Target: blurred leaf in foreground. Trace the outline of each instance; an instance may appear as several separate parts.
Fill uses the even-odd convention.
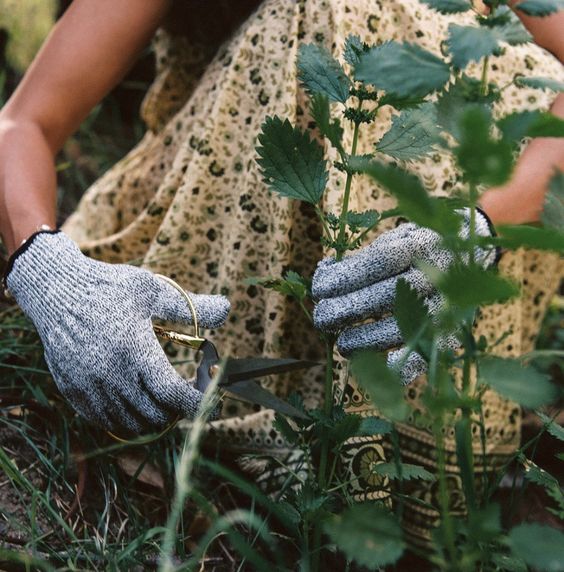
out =
[[[375,570],[379,568],[396,562],[401,556],[405,548],[401,528],[394,515],[375,504],[360,504],[347,508],[341,515],[335,515],[324,524],[325,531],[331,539],[347,557],[370,570]]]

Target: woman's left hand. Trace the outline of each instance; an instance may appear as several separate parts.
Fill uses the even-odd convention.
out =
[[[397,280],[403,279],[411,285],[423,299],[431,315],[436,314],[443,305],[443,298],[423,272],[416,267],[416,261],[423,261],[443,271],[451,265],[454,259],[452,253],[443,247],[440,235],[432,230],[410,223],[405,223],[392,230],[382,234],[370,245],[338,262],[331,258],[326,258],[320,262],[313,278],[312,291],[314,298],[318,300],[314,313],[314,324],[320,330],[338,333],[337,346],[342,356],[349,356],[355,351],[369,349],[381,351],[398,348],[388,354],[388,366],[401,366],[401,379],[406,384],[426,371],[426,363],[415,351],[406,357],[402,337],[395,319],[390,315],[394,306]],[[475,261],[487,269],[496,262],[496,251],[476,248]],[[476,235],[491,236],[492,230],[488,219],[480,211],[476,211]],[[459,236],[464,239],[469,237],[470,221],[470,209],[463,209],[458,211],[462,218]],[[443,347],[458,347],[458,341],[453,334],[440,340]]]

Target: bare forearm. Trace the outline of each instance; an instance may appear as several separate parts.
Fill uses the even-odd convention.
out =
[[[54,157],[68,136],[74,132],[87,114],[119,80],[151,37],[170,5],[170,0],[75,0],[53,30],[17,89],[0,113],[0,234],[10,253],[41,224],[55,224],[56,183]]]
[[[0,128],[0,230],[4,244],[10,255],[23,240],[44,224],[54,227],[56,218],[56,180],[53,155],[40,128],[32,123],[5,122]]]
[[[558,138],[540,138],[532,140],[519,158],[513,175],[510,181],[503,187],[487,190],[482,197],[480,203],[494,224],[518,224],[538,222],[542,211],[545,196],[550,179],[556,169],[564,171],[564,139]],[[551,110],[555,115],[564,118],[564,93],[558,96],[553,105]]]

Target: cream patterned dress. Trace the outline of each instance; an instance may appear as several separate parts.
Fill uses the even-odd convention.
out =
[[[294,304],[275,293],[246,283],[249,276],[279,276],[290,268],[311,277],[317,261],[324,255],[318,243],[320,232],[314,213],[307,206],[272,195],[261,181],[255,158],[256,138],[266,115],[278,115],[304,127],[308,122],[306,101],[296,76],[296,55],[300,42],[318,42],[340,56],[347,35],[356,34],[369,44],[393,39],[414,42],[438,54],[449,22],[469,23],[472,15],[440,16],[415,0],[276,0],[236,2],[236,11],[228,1],[177,1],[168,25],[156,33],[157,77],[145,99],[142,114],[148,129],[140,144],[90,188],[64,228],[90,256],[110,262],[134,262],[175,279],[190,291],[227,294],[233,306],[226,327],[210,334],[223,353],[241,357],[256,355],[322,359],[322,349],[315,333]],[[488,307],[478,320],[477,331],[492,340],[509,331],[496,353],[515,356],[530,350],[547,304],[562,274],[557,257],[521,251],[502,257],[502,270],[522,283],[524,297],[509,304]],[[225,402],[222,420],[215,422],[207,440],[222,453],[235,459],[270,491],[285,477],[282,469],[266,470],[268,456],[276,456],[299,468],[300,455],[290,449],[272,427],[272,412],[233,400]],[[357,476],[349,492],[357,500],[387,498],[387,483],[373,477],[371,466],[386,459],[388,443],[377,436],[351,439],[342,455],[342,467]],[[486,394],[484,414],[488,440],[487,470],[494,470],[519,445],[520,408],[490,391]],[[562,66],[543,49],[531,45],[507,49],[507,54],[495,59],[491,79],[504,86],[517,74],[562,78]],[[398,427],[404,460],[434,470],[436,457],[430,428],[421,421],[419,398],[426,379],[420,378],[405,390],[414,412],[408,422]],[[446,195],[459,184],[451,158],[438,153],[412,166],[433,194]],[[311,407],[321,398],[321,372],[268,379],[265,385],[282,396],[298,389]],[[548,108],[555,94],[508,87],[497,112]],[[394,201],[367,179],[358,180],[353,188],[351,209],[392,208]],[[424,543],[438,514],[415,503],[406,512],[405,526],[413,541]],[[452,433],[447,435],[447,458],[454,514],[464,511]],[[389,127],[390,113],[382,112],[376,124],[363,131],[358,152],[366,152]],[[337,213],[344,183],[342,172],[332,169],[325,207]],[[349,411],[373,416],[371,402],[351,384],[344,401]],[[407,492],[435,505],[436,483],[424,482]],[[350,148],[353,127],[345,125],[345,145]],[[167,346],[172,360],[182,361],[183,353]],[[339,361],[337,373],[342,377],[347,362]],[[395,221],[388,221],[377,232],[389,229]],[[482,452],[476,438],[476,454]],[[240,24],[241,13],[248,17]]]

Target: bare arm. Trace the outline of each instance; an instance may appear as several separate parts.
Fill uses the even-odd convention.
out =
[[[146,45],[168,9],[171,0],[75,0],[54,28],[17,89],[0,113],[0,234],[9,253],[42,224],[55,225],[56,215],[56,181],[54,157],[68,136],[73,133],[88,113],[121,78],[133,62],[140,49]]]
[[[537,222],[541,214],[548,183],[555,169],[564,170],[564,138],[537,138],[530,143],[520,157],[511,180],[501,188],[491,189],[485,192],[481,199],[481,205],[495,224],[517,224]],[[564,62],[564,10],[543,18],[526,16],[517,9],[517,13],[534,38],[535,42],[549,51],[562,62]],[[552,105],[551,112],[564,119],[564,93],[560,93]],[[514,0],[513,5],[519,3]]]

